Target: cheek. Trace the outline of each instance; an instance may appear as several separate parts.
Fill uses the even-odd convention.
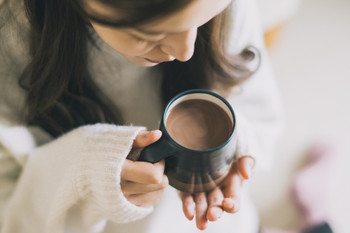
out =
[[[154,46],[149,44],[146,42],[139,41],[134,38],[128,34],[124,32],[113,29],[106,28],[102,28],[95,25],[94,28],[97,33],[104,42],[112,48],[120,53],[124,55],[131,56],[140,56],[145,54],[152,50]]]

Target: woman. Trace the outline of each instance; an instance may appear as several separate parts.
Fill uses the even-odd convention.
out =
[[[164,232],[195,231],[195,226],[180,215],[182,200],[183,212],[188,219],[196,218],[196,227],[202,230],[228,232],[257,232],[258,220],[245,189],[241,189],[242,179],[249,179],[252,168],[261,169],[265,167],[279,132],[280,124],[279,116],[280,106],[279,99],[266,56],[253,1],[207,0],[196,1],[178,0],[156,0],[152,1],[132,0],[98,1],[92,0],[70,1],[26,0],[8,0],[3,3],[1,10],[1,105],[0,120],[1,162],[1,197],[2,207],[1,232]],[[221,186],[210,192],[193,195],[181,193],[181,201],[172,188],[168,188],[163,163],[152,164],[124,159],[138,148],[142,148],[158,140],[162,134],[157,130],[145,131],[157,128],[163,105],[178,92],[193,88],[205,88],[218,92],[230,101],[237,113],[237,138],[236,164]],[[242,201],[242,210],[233,215],[222,212],[232,213],[237,211]],[[208,220],[217,222],[208,225]]]

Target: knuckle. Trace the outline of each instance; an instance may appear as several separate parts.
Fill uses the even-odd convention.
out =
[[[162,174],[161,174],[158,172],[151,172],[148,176],[148,180],[149,180],[151,184],[162,184]]]
[[[202,198],[198,198],[196,202],[196,207],[198,211],[203,211],[207,209],[208,205],[208,204],[205,198],[201,197]]]
[[[161,160],[161,161],[154,164],[155,168],[160,171],[163,172],[165,168],[165,164],[164,160]]]
[[[155,168],[153,164],[146,162],[142,162],[142,166],[140,166],[140,169],[142,169],[142,173],[140,174],[145,182],[147,183],[145,184],[161,184],[162,180],[162,176],[163,176],[162,172]]]
[[[201,195],[196,196],[195,200],[196,198],[196,203],[199,205],[206,205],[207,203],[207,201],[205,195],[199,194]]]
[[[165,176],[163,176],[162,185],[162,186],[160,187],[165,188],[168,186],[169,182],[167,177]]]
[[[219,203],[223,200],[222,199],[220,196],[214,195],[212,196],[210,201],[211,201],[213,205],[214,203],[214,205]]]

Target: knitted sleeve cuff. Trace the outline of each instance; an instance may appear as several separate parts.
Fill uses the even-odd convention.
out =
[[[123,195],[120,184],[120,177],[122,166],[126,158],[132,147],[133,142],[138,132],[146,129],[142,127],[119,126],[104,124],[96,124],[98,125],[86,126],[79,128],[86,139],[85,144],[81,151],[80,169],[78,169],[76,184],[77,191],[83,199],[85,204],[84,210],[84,221],[92,223],[102,218],[106,218],[118,223],[124,223],[134,221],[143,218],[151,212],[153,208],[146,208],[138,207],[127,200]]]

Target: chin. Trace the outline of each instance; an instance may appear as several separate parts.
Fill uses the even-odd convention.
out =
[[[145,62],[143,63],[138,63],[138,65],[145,67],[153,67],[158,65],[161,63],[153,63],[149,62]]]
[[[157,65],[161,63],[156,63],[150,62],[144,59],[145,58],[131,57],[125,57],[128,61],[134,64],[145,67],[152,67]]]

